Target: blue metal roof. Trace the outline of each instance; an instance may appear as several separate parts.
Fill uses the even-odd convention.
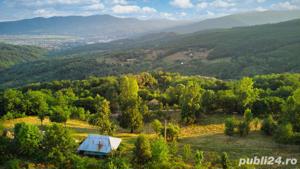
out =
[[[112,150],[116,150],[120,144],[122,140],[119,138],[118,138],[107,136],[100,135],[90,134],[79,147],[78,150],[79,151],[83,151],[87,154],[97,155],[97,154],[101,155],[110,153]]]

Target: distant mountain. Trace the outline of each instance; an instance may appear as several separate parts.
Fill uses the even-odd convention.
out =
[[[277,23],[286,21],[300,18],[300,10],[294,10],[292,11],[272,11],[256,12],[252,12],[236,14],[217,18],[209,19],[202,21],[186,25],[183,25],[168,29],[165,31],[180,33],[191,33],[204,30],[215,29],[229,28],[238,27],[249,26],[265,24],[272,23]]]
[[[144,71],[164,70],[186,74],[213,76],[225,79],[232,79],[247,76],[252,76],[260,74],[264,74],[290,72],[300,72],[300,19],[280,23],[236,28],[202,31],[190,34],[178,35],[171,33],[162,33],[149,35],[135,39],[114,41],[115,42],[89,45],[53,54],[51,58],[16,65],[0,72],[0,87],[22,85],[34,82],[38,82],[67,79],[83,79],[89,76],[96,76],[119,75],[125,73],[132,73]]]
[[[75,36],[92,37],[96,36],[109,39],[110,38],[114,39],[143,33],[147,33],[176,26],[177,25],[182,24],[182,22],[179,22],[167,20],[140,20],[133,18],[120,18],[108,15],[95,15],[93,16],[72,16],[62,17],[40,18],[27,19],[18,21],[2,22],[0,24],[0,35],[13,35],[24,34],[39,35],[43,34],[54,35],[68,35]]]
[[[36,60],[42,58],[45,54],[46,56],[46,50],[38,47],[30,46],[19,46],[0,43],[0,70],[11,66],[16,64],[28,62]]]

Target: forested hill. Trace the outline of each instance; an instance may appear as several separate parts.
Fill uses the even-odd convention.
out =
[[[124,73],[133,73],[142,71],[157,70],[162,70],[175,72],[179,72],[183,74],[196,74],[208,76],[213,76],[224,79],[230,79],[261,74],[292,72],[300,72],[300,19],[276,24],[271,24],[239,28],[213,30],[184,35],[168,34],[161,34],[142,37],[137,39],[116,41],[111,43],[90,45],[79,48],[57,53],[53,59],[41,60],[34,62],[22,64],[3,71],[0,79],[1,87],[6,86],[24,85],[24,84],[33,82],[68,79],[82,79],[92,75],[100,76],[107,75],[118,75]]]
[[[22,46],[12,45],[1,43],[0,44],[0,70],[19,63],[22,63],[36,60],[41,58],[46,54],[46,50],[38,47],[30,46]]]

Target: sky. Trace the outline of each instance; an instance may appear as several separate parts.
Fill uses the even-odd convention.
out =
[[[66,16],[75,15],[80,15],[84,16],[102,14],[108,14],[120,17],[135,17],[141,19],[159,19],[163,18],[177,20],[185,19],[186,20],[200,20],[222,16],[237,13],[253,11],[280,10],[295,10],[300,9],[300,0],[0,0],[0,21],[4,21],[17,20],[38,17]]]

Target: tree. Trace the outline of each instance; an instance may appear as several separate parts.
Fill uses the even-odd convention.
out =
[[[95,100],[97,100],[97,104],[96,102],[95,104],[99,105],[99,108],[95,109],[97,110],[97,113],[91,116],[89,122],[90,124],[98,126],[99,130],[101,134],[106,134],[110,135],[112,134],[114,130],[114,126],[112,122],[110,121],[110,117],[111,113],[109,104],[111,103],[105,99],[100,99],[100,96],[97,96]]]
[[[195,154],[195,168],[197,169],[201,169],[204,157],[204,155],[203,151],[201,151],[197,150]]]
[[[66,123],[69,118],[70,118],[70,114],[71,114],[67,108],[65,107],[58,106],[54,106],[53,108],[52,106],[52,113],[50,115],[50,121],[60,123],[64,123],[66,127]]]
[[[15,125],[14,132],[14,136],[15,134],[14,140],[21,154],[30,156],[38,152],[39,149],[41,145],[42,138],[43,138],[39,128],[33,125],[24,123],[18,123]]]
[[[169,150],[168,146],[163,138],[158,138],[160,139],[156,139],[151,145],[152,158],[151,159],[152,162],[161,163],[168,162],[169,158]]]
[[[17,117],[25,113],[26,111],[26,105],[24,101],[24,96],[22,92],[18,90],[12,89],[7,89],[3,94],[3,100],[4,108],[4,112],[9,113],[11,113],[15,116],[13,117]]]
[[[155,119],[151,124],[152,129],[154,130],[156,134],[160,134],[161,130],[162,130],[163,126],[161,122],[159,120]]]
[[[134,156],[134,160],[137,164],[141,165],[145,164],[150,161],[150,160],[152,156],[150,143],[148,138],[144,135],[139,135],[135,143]]]
[[[45,94],[40,91],[28,91],[26,95],[29,103],[30,104],[28,109],[30,109],[27,111],[34,115],[38,115],[39,120],[40,118],[41,124],[41,125],[43,124],[43,120],[45,119],[48,109],[48,104],[46,99],[44,95]]]
[[[140,112],[140,99],[138,95],[138,91],[139,89],[137,81],[134,76],[123,76],[120,81],[120,92],[119,99],[120,107],[122,111],[122,113],[119,119],[120,125],[125,128],[130,128],[131,133],[132,133],[137,129],[141,128],[143,125],[143,118],[141,113]]]
[[[288,121],[292,124],[293,128],[296,132],[300,132],[300,100],[299,102],[300,96],[300,89],[297,89],[293,94],[293,95],[288,98],[284,110],[285,108],[285,112],[288,112],[287,115],[285,115],[282,117],[284,121]]]
[[[62,125],[58,124],[54,124],[52,125],[47,127],[45,131],[42,147],[44,152],[46,156],[47,162],[49,162],[53,164],[59,168],[63,168],[67,165],[68,161],[67,159],[75,152],[76,146],[75,140],[73,138],[69,129],[63,127]]]
[[[272,115],[268,115],[265,119],[264,117],[264,121],[263,119],[261,130],[262,130],[264,134],[269,135],[273,135],[276,128],[276,122],[273,118]]]
[[[253,86],[254,83],[252,79],[248,77],[246,77],[244,78],[238,82],[235,86],[234,92],[237,97],[238,104],[240,111],[241,112],[248,108],[251,108],[253,103],[254,103],[258,96],[258,92],[257,91]]]
[[[184,124],[190,124],[194,123],[199,116],[200,114],[199,110],[200,112],[201,105],[200,107],[202,92],[202,88],[201,90],[200,86],[195,83],[188,83],[183,90],[182,94],[180,97],[181,114],[181,118]]]

